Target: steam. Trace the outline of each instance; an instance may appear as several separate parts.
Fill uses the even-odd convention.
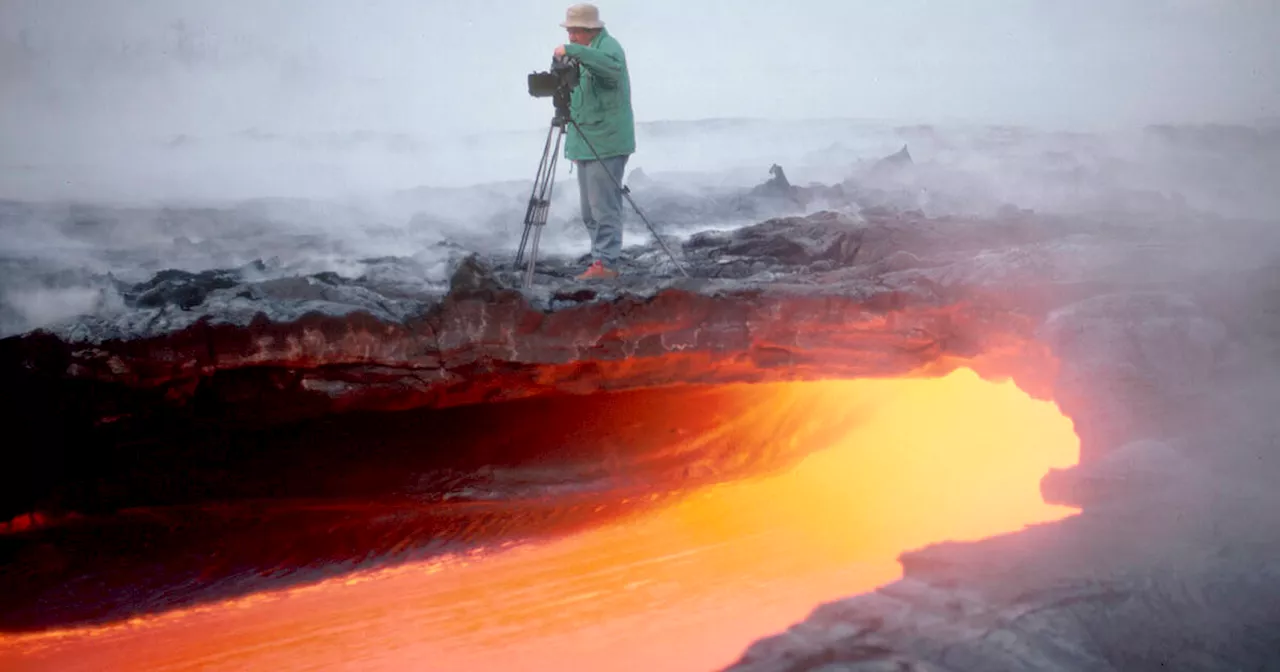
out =
[[[564,3],[543,0],[495,9],[482,2],[453,8],[396,0],[361,8],[334,1],[271,3],[248,12],[230,5],[188,1],[104,0],[74,13],[38,0],[14,0],[0,5],[0,200],[0,286],[0,334],[18,333],[86,313],[120,310],[120,291],[163,270],[244,269],[265,278],[326,272],[381,278],[407,291],[438,288],[459,249],[513,254],[551,112],[549,102],[527,97],[522,77],[547,62]],[[1267,2],[1180,2],[1140,7],[1088,1],[1068,11],[1051,2],[1018,5],[899,3],[874,8],[824,2],[728,9],[659,0],[641,5],[604,6],[605,19],[626,48],[632,73],[639,149],[628,164],[635,202],[668,234],[739,226],[773,214],[803,214],[786,203],[735,211],[734,195],[768,179],[768,166],[780,163],[795,186],[842,184],[883,191],[892,204],[934,215],[992,216],[1010,207],[1057,213],[1140,212],[1172,222],[1207,214],[1274,220],[1280,196],[1268,183],[1280,170],[1279,21]],[[562,160],[543,252],[576,257],[589,248],[579,220],[576,177]],[[873,175],[873,162],[908,145],[914,165],[889,177]],[[701,27],[697,54],[669,47],[672,25]],[[627,205],[627,245],[645,242],[649,233]],[[842,206],[816,197],[806,209]]]
[[[628,180],[636,203],[664,233],[676,235],[753,223],[769,214],[798,214],[848,204],[776,202],[744,213],[734,209],[735,198],[768,179],[768,165],[783,164],[792,185],[845,185],[884,192],[897,207],[919,210],[930,216],[1000,216],[1011,208],[1070,215],[1124,214],[1173,226],[1204,214],[1272,221],[1280,206],[1280,195],[1264,185],[1280,168],[1280,129],[1263,127],[1154,127],[1119,133],[1046,133],[1018,127],[877,125],[861,122],[724,121],[642,123],[638,133],[641,150],[629,165]],[[122,309],[120,290],[168,268],[190,271],[245,268],[263,278],[331,272],[342,276],[379,278],[409,291],[439,289],[447,279],[448,261],[462,249],[512,255],[520,239],[523,215],[546,131],[538,130],[437,146],[437,160],[449,155],[461,166],[506,166],[524,177],[463,186],[374,187],[299,197],[264,197],[272,183],[240,191],[229,182],[199,182],[182,198],[144,198],[124,202],[92,199],[10,202],[0,212],[4,290],[0,295],[0,330],[10,335],[86,314],[105,314]],[[580,221],[576,175],[562,159],[542,252],[573,257],[590,249]],[[357,137],[325,149],[333,161],[374,151]],[[875,169],[876,161],[906,145],[913,163],[887,173]],[[650,234],[626,203],[627,246],[648,241]],[[206,162],[196,149],[165,149],[205,170],[235,172]],[[1204,258],[1222,260],[1218,244],[1203,249]],[[283,172],[293,179],[305,167],[300,163]]]

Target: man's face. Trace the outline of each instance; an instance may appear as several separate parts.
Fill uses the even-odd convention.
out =
[[[567,29],[569,39],[571,43],[585,46],[589,45],[594,36],[594,32],[587,29],[571,27]]]

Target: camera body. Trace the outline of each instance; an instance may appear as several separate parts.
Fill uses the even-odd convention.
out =
[[[549,71],[531,73],[528,77],[528,86],[529,94],[534,97],[553,97],[560,89],[569,92],[578,85],[580,74],[579,76],[578,60],[567,57],[554,59]]]
[[[530,95],[537,98],[552,97],[556,112],[556,121],[563,123],[568,121],[570,96],[580,79],[579,63],[576,59],[566,57],[554,59],[549,71],[531,73],[528,77],[528,90]]]

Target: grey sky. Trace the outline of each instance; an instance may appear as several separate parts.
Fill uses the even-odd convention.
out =
[[[564,0],[0,0],[0,198],[124,198],[331,193],[516,179],[531,173],[551,111],[550,101],[527,96],[525,75],[548,66],[553,47],[563,41]],[[601,15],[628,52],[637,120],[860,118],[897,124],[971,122],[1086,129],[1126,128],[1153,122],[1245,122],[1280,117],[1280,0],[1222,0],[785,0],[605,0]],[[635,166],[691,169],[788,160],[778,145],[789,142],[799,153],[845,141],[814,126],[804,129],[810,149],[798,147],[794,130],[730,139],[697,132],[658,140],[642,126]],[[897,149],[892,140],[864,148],[870,155]]]
[[[633,73],[637,117],[642,120],[745,116],[772,117],[867,117],[906,121],[972,120],[1072,126],[1170,121],[1249,120],[1280,115],[1280,4],[1273,0],[1087,1],[820,1],[645,0],[601,3],[602,16],[627,50]],[[540,127],[548,109],[525,94],[523,75],[546,66],[552,47],[562,40],[563,0],[267,0],[1,0],[0,12],[5,108],[3,138],[40,122],[77,124],[83,132],[216,132],[249,128],[475,132]]]

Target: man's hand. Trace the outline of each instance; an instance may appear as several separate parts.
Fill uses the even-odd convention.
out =
[[[563,58],[565,55],[565,45],[561,44],[556,47],[554,53],[554,58]]]

